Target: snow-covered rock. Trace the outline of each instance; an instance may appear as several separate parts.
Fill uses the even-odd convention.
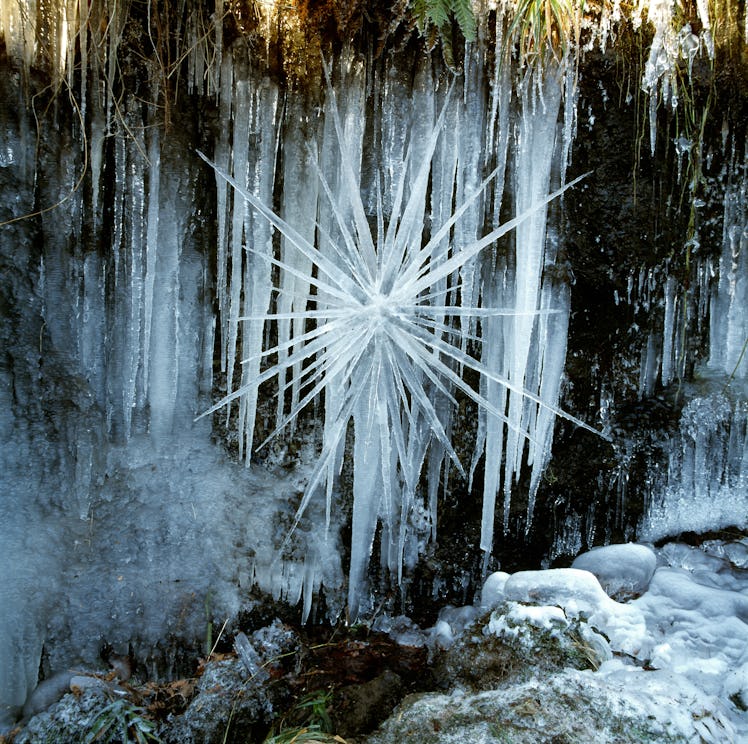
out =
[[[644,545],[630,543],[621,545],[610,545],[593,549],[576,557],[571,567],[588,571],[595,575],[605,592],[614,599],[620,599],[642,594],[647,588],[657,566],[656,555],[652,549]]]
[[[504,600],[504,588],[506,583],[510,576],[510,574],[501,571],[497,571],[489,575],[484,582],[481,593],[480,604],[483,609],[491,609]]]
[[[583,618],[593,627],[604,633],[609,638],[612,650],[634,655],[639,654],[646,641],[646,628],[644,618],[640,610],[632,606],[616,602],[605,593],[595,576],[587,571],[572,568],[537,571],[524,571],[515,573],[507,580],[504,590],[506,599],[540,605],[555,605],[563,608],[568,617]]]

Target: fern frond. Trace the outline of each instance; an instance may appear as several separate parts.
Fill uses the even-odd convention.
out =
[[[427,8],[427,15],[429,19],[437,28],[442,29],[450,22],[451,0],[427,0],[426,4]]]
[[[473,11],[471,0],[452,0],[452,8],[454,16],[463,35],[467,41],[474,41],[477,34],[477,27],[475,15]]]

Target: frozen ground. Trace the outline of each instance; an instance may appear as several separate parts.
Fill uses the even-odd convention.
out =
[[[645,545],[615,545],[591,551],[575,561],[579,567],[491,575],[476,605],[444,608],[433,628],[424,632],[406,618],[383,618],[377,625],[403,644],[430,647],[432,684],[440,691],[409,695],[374,734],[355,737],[356,744],[500,742],[574,742],[578,744],[661,742],[735,743],[748,741],[748,537],[731,541],[710,541],[697,548],[673,542],[656,551]],[[84,729],[93,712],[70,694],[28,725],[21,741],[36,741],[41,731],[61,731],[74,713]],[[192,741],[198,724],[187,714],[163,725],[167,740]],[[280,714],[280,708],[250,712],[247,726]],[[206,716],[221,727],[231,696]],[[262,696],[266,681],[258,676],[255,693]],[[353,656],[360,654],[366,643],[351,646]],[[200,681],[201,687],[214,689],[213,683]],[[202,708],[195,698],[189,710]],[[240,662],[222,659],[217,666]]]
[[[748,742],[748,538],[730,542],[710,541],[697,548],[674,542],[656,550],[633,543],[597,549],[577,559],[578,568],[498,574],[488,578],[481,600],[482,608],[445,608],[429,640],[444,649],[468,633],[530,644],[535,630],[541,629],[561,638],[578,622],[580,642],[597,670],[564,669],[556,674],[531,661],[529,673],[516,675],[494,689],[465,689],[462,684],[448,694],[430,694],[406,701],[371,741],[383,743],[417,741],[429,731],[429,742],[547,741],[604,742],[655,741]],[[487,608],[496,607],[484,624],[474,619]],[[619,602],[606,594],[593,572],[616,598],[638,597]]]

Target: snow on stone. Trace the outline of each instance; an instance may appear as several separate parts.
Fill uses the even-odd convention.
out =
[[[615,602],[603,590],[597,579],[590,572],[572,568],[537,571],[523,571],[512,574],[505,584],[504,591],[506,599],[528,603],[561,606],[569,617],[584,617],[591,626],[604,633],[610,640],[612,650],[634,655],[639,654],[646,641],[645,619],[640,611],[631,605]]]
[[[562,608],[556,606],[540,605],[526,605],[518,603],[510,603],[508,612],[502,613],[494,612],[486,627],[488,632],[501,637],[517,637],[521,634],[523,625],[527,625],[544,630],[554,630],[560,627],[564,628],[568,626],[567,616]]]
[[[679,567],[675,565],[661,567],[655,573],[648,592],[632,603],[644,613],[652,642],[647,661],[652,667],[671,671],[688,679],[709,694],[731,702],[734,711],[738,709],[745,693],[745,671],[748,660],[748,599],[745,579],[740,569],[735,569],[726,561],[722,561],[719,570],[700,568]],[[748,733],[748,718],[743,711],[742,718],[738,719],[744,735]]]
[[[641,597],[627,603],[616,602],[607,596],[591,572],[577,568],[518,572],[507,578],[496,573],[487,579],[483,593],[491,597],[493,584],[504,584],[502,599],[505,603],[492,612],[484,632],[521,641],[528,636],[524,628],[533,627],[560,633],[574,618],[582,629],[589,625],[585,638],[607,658],[596,672],[573,672],[589,679],[588,684],[615,702],[615,709],[656,721],[671,735],[698,736],[705,742],[741,741],[748,735],[748,581],[744,568],[748,551],[748,538],[731,542],[709,541],[698,548],[672,542],[655,551],[643,545],[612,545],[585,553],[576,562],[598,572],[615,585],[634,582]]]
[[[498,571],[489,575],[485,580],[482,587],[480,603],[482,608],[488,609],[493,607],[504,599],[504,587],[511,574],[504,572]]]
[[[644,545],[630,543],[623,545],[613,545],[595,548],[576,557],[571,567],[588,571],[596,577],[605,591],[609,596],[642,594],[648,587],[657,565],[656,555],[652,549]]]
[[[594,742],[598,744],[631,744],[642,741],[681,741],[717,744],[741,741],[720,701],[704,695],[698,688],[685,682],[674,686],[666,674],[634,671],[620,676],[567,669],[549,677],[538,677],[516,684],[474,693],[459,689],[446,694],[420,694],[405,701],[379,731],[367,739],[373,744],[388,744],[395,741],[429,741],[441,744],[493,744],[507,739],[528,744],[544,741]]]

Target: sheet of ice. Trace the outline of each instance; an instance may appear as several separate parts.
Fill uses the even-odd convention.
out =
[[[748,401],[724,395],[724,379],[714,380],[713,387],[692,398],[682,409],[678,435],[671,438],[666,447],[667,460],[664,474],[653,473],[653,485],[639,529],[639,539],[654,540],[688,531],[702,532],[730,526],[745,528],[748,524]]]

